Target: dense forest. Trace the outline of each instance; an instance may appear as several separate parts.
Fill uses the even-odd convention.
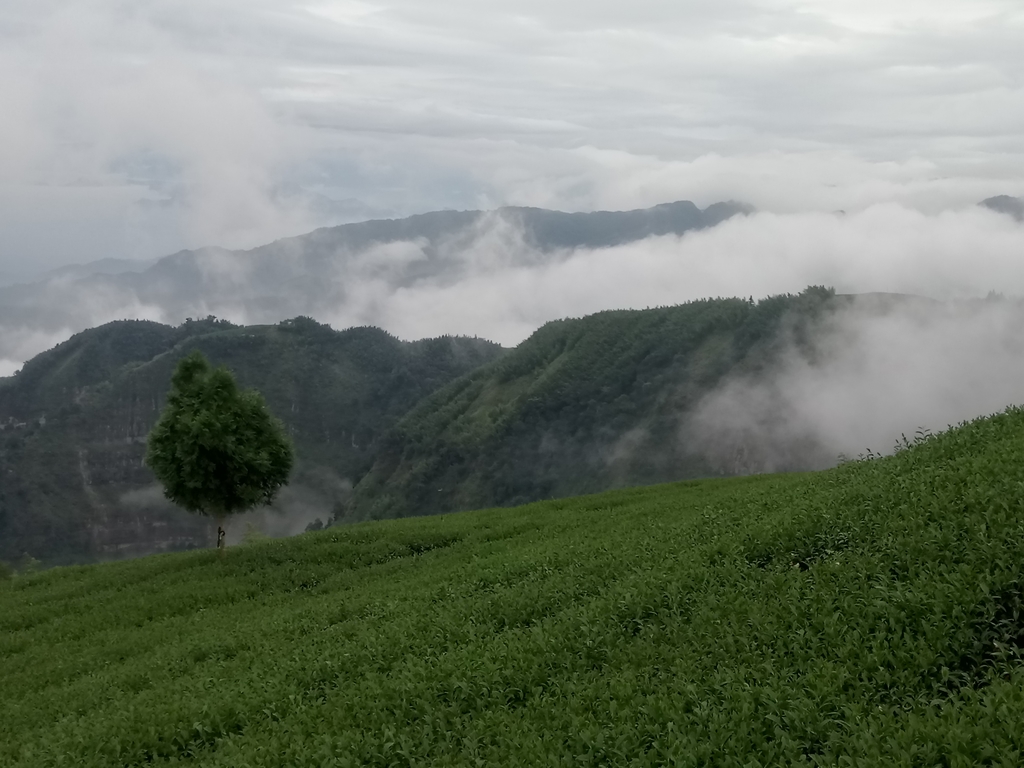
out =
[[[678,306],[636,311],[614,311],[547,324],[512,352],[441,389],[406,415],[389,435],[371,471],[359,481],[344,519],[391,517],[512,504],[627,486],[706,476],[744,474],[765,470],[765,451],[771,451],[773,470],[821,468],[837,460],[810,441],[763,447],[749,440],[724,444],[689,433],[687,419],[696,404],[729,376],[756,375],[776,363],[783,349],[808,345],[822,316],[850,301],[829,289],[814,286],[798,295],[781,295],[755,302],[751,299],[707,299]]]
[[[143,460],[146,436],[158,416],[177,360],[197,348],[214,363],[230,368],[243,386],[254,387],[264,395],[272,412],[285,422],[299,458],[290,485],[278,502],[280,533],[296,532],[317,519],[326,522],[349,495],[352,481],[371,465],[383,433],[421,398],[503,352],[498,345],[479,339],[445,337],[408,343],[375,328],[356,328],[340,332],[301,316],[274,326],[239,327],[210,318],[173,327],[145,321],[115,322],[77,335],[27,363],[18,375],[0,380],[0,559],[11,561],[28,555],[48,563],[70,562],[208,545],[210,532],[207,521],[179,511],[166,502]]]
[[[211,318],[174,327],[139,321],[113,323],[81,334],[30,361],[17,376],[0,381],[0,470],[6,479],[0,492],[0,560],[15,561],[26,554],[53,564],[209,545],[209,523],[171,507],[143,462],[146,436],[159,413],[175,362],[194,348],[234,371],[242,384],[260,390],[295,442],[298,462],[290,484],[272,508],[236,521],[230,536],[236,541],[248,527],[277,537],[328,524],[499,506],[681,479],[824,468],[840,457],[811,434],[746,428],[727,430],[694,418],[708,398],[734,380],[765,381],[793,350],[813,361],[820,332],[839,311],[869,304],[864,297],[840,296],[823,286],[764,299],[720,298],[644,310],[613,311],[548,323],[512,351],[480,339],[448,337],[405,343],[374,327],[337,331],[302,316],[273,326],[242,327]],[[769,412],[769,417],[784,423],[788,414]]]

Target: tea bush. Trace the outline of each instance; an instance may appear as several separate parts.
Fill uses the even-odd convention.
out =
[[[356,525],[230,549],[221,561],[212,551],[170,555],[98,566],[61,568],[8,581],[0,589],[0,766],[191,764],[207,766],[523,766],[1020,765],[1024,760],[1024,411],[1013,409],[904,446],[894,456],[850,462],[827,472],[691,482],[487,511]]]

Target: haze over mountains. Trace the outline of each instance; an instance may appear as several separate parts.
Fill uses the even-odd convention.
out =
[[[2,0],[0,29],[0,768],[56,766],[589,765],[1018,765],[1024,752],[1024,7],[1021,0],[622,2],[422,0],[220,0],[210,3]],[[293,470],[270,504],[216,520],[175,507],[145,462],[178,363],[193,352],[226,369],[281,422],[296,449]],[[186,473],[231,449],[222,413],[190,419],[199,439],[170,446]],[[245,467],[228,454],[216,486],[245,478],[270,491],[260,455]],[[225,511],[226,488],[208,487],[206,512]]]
[[[408,340],[455,333],[484,336],[509,346],[519,343],[547,321],[614,308],[643,308],[720,295],[768,296],[811,284],[829,284],[846,293],[886,291],[962,300],[992,291],[1024,295],[1019,253],[1024,245],[1024,226],[1013,217],[1016,198],[1000,197],[967,209],[925,214],[896,205],[881,205],[845,215],[752,213],[740,204],[714,204],[702,212],[684,202],[635,211],[568,214],[537,209],[508,208],[490,212],[438,212],[398,220],[367,222],[330,228],[242,252],[211,248],[176,253],[151,264],[113,259],[59,269],[37,284],[0,287],[0,374],[10,374],[29,358],[80,330],[118,319],[148,319],[171,324],[212,314],[241,324],[279,321],[302,314],[339,328],[372,324]]]
[[[409,343],[372,327],[337,331],[304,317],[269,326],[240,327],[216,320],[191,321],[175,328],[146,321],[118,322],[87,331],[32,360],[14,377],[0,378],[0,559],[15,559],[25,552],[49,562],[69,562],[204,545],[210,533],[205,521],[171,507],[141,460],[177,360],[194,348],[235,371],[241,382],[262,392],[295,441],[299,464],[274,509],[236,520],[231,536],[240,537],[249,522],[274,535],[300,532],[308,523],[417,515],[567,496],[615,487],[699,477],[824,468],[868,450],[884,451],[909,436],[1024,402],[1024,302],[997,297],[955,303],[895,294],[841,295],[819,287],[766,299],[711,299],[655,309],[611,311],[548,323],[511,351],[481,339],[448,337]]]
[[[449,511],[571,496],[615,487],[699,477],[820,469],[867,452],[886,452],[908,439],[1024,401],[1024,301],[998,298],[951,303],[895,294],[838,295],[819,286],[800,293],[761,300],[717,299],[652,310],[611,312],[548,324],[514,350],[429,397],[399,421],[368,474],[358,483],[346,513],[355,517]]]
[[[702,211],[685,200],[636,211],[573,213],[513,207],[489,211],[439,211],[396,220],[370,221],[317,230],[306,235],[281,240],[244,252],[212,247],[180,252],[150,263],[111,259],[54,270],[40,283],[0,287],[0,375],[14,371],[21,362],[75,332],[115,319],[147,319],[177,324],[189,317],[217,316],[244,323],[275,322],[302,314],[333,322],[338,327],[367,324],[387,326],[386,298],[419,285],[451,286],[485,268],[526,268],[563,262],[577,250],[608,248],[659,236],[676,235],[713,226],[735,215],[753,212],[749,206],[733,202],[713,204]],[[432,334],[427,331],[403,335],[418,339]]]
[[[144,439],[159,411],[175,360],[194,347],[236,370],[243,384],[260,388],[296,438],[300,462],[292,485],[265,523],[273,533],[294,533],[310,522],[399,516],[511,503],[687,477],[820,468],[867,450],[885,450],[901,437],[1024,402],[1021,301],[991,293],[1021,285],[1021,201],[1004,195],[967,210],[929,216],[897,207],[878,207],[851,215],[774,216],[731,202],[704,209],[683,201],[635,211],[571,214],[527,208],[430,214],[323,229],[246,252],[209,248],[171,255],[148,265],[114,259],[56,270],[42,282],[0,289],[3,356],[12,361],[101,317],[151,318],[100,326],[32,360],[18,376],[0,380],[0,466],[9,480],[0,491],[0,526],[9,558],[24,550],[53,562],[197,545],[206,537],[205,525],[168,506],[141,461]],[[808,276],[840,285],[842,297],[820,288],[793,295]],[[183,319],[216,314],[247,326],[210,319],[178,325]],[[643,307],[645,300],[659,309],[603,311],[611,307]],[[850,298],[866,287],[891,289]],[[395,338],[437,338],[411,344]]]
[[[984,200],[979,204],[997,212],[1008,214],[1018,221],[1024,221],[1024,199],[1005,195],[999,195]]]

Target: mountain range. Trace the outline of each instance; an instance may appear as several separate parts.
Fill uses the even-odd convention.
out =
[[[899,431],[941,426],[1024,399],[1018,328],[1024,320],[1024,303],[1000,298],[951,303],[895,294],[837,295],[830,289],[814,286],[798,294],[753,298],[707,299],[670,307],[610,311],[547,323],[511,351],[479,338],[445,337],[406,343],[372,326],[338,331],[303,316],[272,325],[240,326],[211,318],[171,326],[145,321],[119,321],[83,332],[28,362],[21,372],[0,382],[0,560],[16,560],[27,553],[48,563],[70,563],[205,546],[212,535],[208,521],[173,508],[143,462],[146,436],[161,410],[175,364],[194,348],[233,371],[243,386],[257,388],[287,428],[298,453],[296,469],[274,506],[234,520],[228,536],[236,540],[248,529],[278,536],[328,524],[500,506],[665,481],[823,468],[898,437]]]
[[[818,468],[836,463],[836,452],[811,435],[765,429],[731,432],[699,421],[703,403],[729,381],[764,378],[798,348],[813,356],[816,340],[838,312],[854,309],[873,316],[917,300],[894,296],[883,303],[812,287],[802,293],[762,299],[714,299],[648,310],[616,311],[548,323],[512,351],[482,339],[448,337],[405,343],[374,327],[336,331],[304,316],[264,326],[239,326],[211,318],[174,327],[147,321],[119,321],[83,332],[28,362],[18,375],[0,380],[0,559],[14,560],[26,553],[49,562],[73,562],[203,546],[211,535],[207,521],[171,507],[143,462],[146,436],[160,412],[176,362],[195,348],[234,372],[242,385],[260,390],[295,442],[298,461],[292,480],[273,507],[246,519],[273,536],[299,532],[307,526],[513,504],[626,486],[697,477]],[[236,521],[232,535],[238,538],[247,521]]]
[[[978,313],[915,297],[891,295],[841,296],[820,287],[765,299],[711,299],[645,310],[611,311],[548,323],[511,351],[480,338],[443,337],[407,343],[373,326],[337,331],[301,313],[287,320],[244,326],[211,317],[171,324],[142,320],[112,322],[84,331],[31,359],[17,375],[0,380],[0,560],[30,555],[52,563],[85,561],[204,546],[211,535],[206,521],[183,513],[166,502],[142,460],[146,435],[160,412],[175,362],[195,348],[234,371],[242,385],[258,389],[288,428],[299,456],[292,482],[272,509],[242,519],[231,533],[237,538],[248,524],[278,536],[313,525],[497,506],[666,480],[822,468],[839,460],[838,444],[794,418],[792,400],[778,394],[793,383],[776,374],[796,360],[809,371],[840,348],[854,350],[841,374],[861,354],[850,317],[875,324],[894,321],[902,334],[911,326],[960,328]],[[686,202],[640,211],[584,215],[515,208],[492,212],[442,212],[395,221],[346,225],[241,253],[209,249],[178,253],[136,273],[115,262],[72,270],[0,295],[0,314],[17,318],[19,305],[46,319],[46,304],[66,288],[69,316],[80,310],[72,297],[105,286],[159,298],[183,311],[206,299],[246,303],[270,316],[289,309],[288,291],[310,304],[343,298],[346,281],[325,276],[376,271],[393,286],[422,280],[456,280],[484,230],[492,235],[507,226],[526,247],[504,251],[523,259],[561,258],[567,249],[615,244],[643,236],[706,227],[749,209],[728,203],[702,210]],[[1017,360],[1015,330],[1024,319],[1021,302],[999,300],[1001,306],[974,324],[999,353]],[[950,412],[967,413],[1021,399],[1010,384],[983,397],[959,398]],[[415,243],[417,258],[382,261],[383,247]],[[247,270],[236,291],[212,278],[219,263],[226,280],[241,265]],[[1014,216],[1012,202],[999,198],[983,204]],[[998,380],[1016,381],[1015,368],[1005,368]]]
[[[506,265],[548,263],[567,258],[576,249],[609,247],[658,235],[676,234],[711,227],[732,216],[752,212],[750,206],[733,202],[717,203],[702,210],[691,202],[681,201],[640,210],[567,213],[536,208],[508,207],[490,211],[438,211],[401,219],[370,221],[325,228],[244,251],[212,247],[182,251],[147,263],[110,259],[58,269],[33,284],[0,286],[0,357],[10,368],[74,333],[118,318],[148,319],[172,324],[213,315],[246,324],[273,323],[299,315],[328,319],[345,318],[341,325],[382,325],[380,310],[373,298],[420,284],[451,285],[481,263],[497,260]]]

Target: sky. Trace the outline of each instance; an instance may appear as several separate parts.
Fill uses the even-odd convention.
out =
[[[4,0],[0,16],[0,280],[27,278],[61,265],[105,258],[148,259],[201,244],[245,248],[324,225],[435,210],[531,205],[567,210],[626,209],[686,198],[700,205],[735,198],[776,216],[903,209],[931,218],[941,233],[943,216],[996,194],[1024,195],[1024,6],[1017,0],[825,0],[615,1],[347,0],[299,3],[282,0],[149,0]]]

